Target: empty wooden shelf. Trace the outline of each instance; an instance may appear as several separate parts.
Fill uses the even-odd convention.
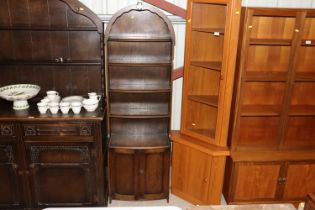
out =
[[[174,32],[170,22],[163,13],[149,6],[145,6],[139,3],[138,6],[133,6],[123,9],[114,15],[107,27],[105,39],[106,43],[107,79],[108,89],[107,93],[108,113],[109,153],[108,157],[109,165],[109,189],[110,199],[135,200],[169,199],[169,191],[170,143],[169,137],[171,105],[170,107],[172,85],[171,80],[171,75],[173,58]]]

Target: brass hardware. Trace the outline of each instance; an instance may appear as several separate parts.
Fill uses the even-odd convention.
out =
[[[194,123],[192,123],[192,126],[196,126],[196,124]]]
[[[56,58],[55,61],[58,63],[63,63],[64,62],[64,58],[62,57],[58,57],[60,58]]]
[[[207,183],[208,182],[208,178],[206,176],[203,181],[205,182],[203,183]]]
[[[191,21],[191,19],[188,19],[187,22],[190,23]]]
[[[299,29],[295,29],[295,32],[298,33],[299,31]]]
[[[237,10],[235,13],[237,15],[241,14],[239,13],[241,12]]]
[[[278,184],[282,185],[286,183],[286,178],[284,178],[280,177],[279,179],[278,177]]]
[[[251,25],[249,25],[248,28],[251,29],[254,27]]]

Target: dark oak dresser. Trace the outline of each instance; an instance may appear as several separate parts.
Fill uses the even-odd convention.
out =
[[[29,109],[17,111],[12,109],[12,103],[0,98],[0,209],[38,209],[55,206],[105,206],[107,199],[103,157],[106,150],[102,147],[107,144],[101,140],[106,133],[103,120],[105,116],[105,92],[103,48],[103,24],[89,9],[79,2],[74,0],[1,0],[0,5],[0,86],[12,84],[37,84],[42,88],[37,97],[28,101],[31,105]],[[81,95],[86,96],[88,92],[96,92],[103,97],[99,108],[94,112],[87,112],[82,109],[81,113],[77,115],[70,113],[66,115],[39,114],[36,104],[40,99],[44,97],[47,90],[57,90],[61,96]]]

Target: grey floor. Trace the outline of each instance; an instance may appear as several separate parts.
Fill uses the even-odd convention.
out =
[[[127,201],[113,200],[111,204],[107,205],[110,207],[124,207],[143,206],[176,206],[184,210],[185,210],[190,207],[194,206],[194,205],[172,194],[170,194],[170,198],[169,203],[164,199],[165,200],[147,201]],[[226,203],[223,196],[222,195],[221,201],[221,205],[226,205]]]

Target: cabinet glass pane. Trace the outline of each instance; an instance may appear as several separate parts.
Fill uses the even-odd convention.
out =
[[[226,5],[220,4],[200,3],[193,3],[192,12],[192,27],[197,30],[200,29],[206,29],[214,31],[212,32],[219,31],[224,31],[226,18]]]
[[[315,81],[315,69],[314,60],[315,50],[315,46],[303,46],[298,50],[299,54],[298,55],[299,59],[297,59],[296,74],[296,81]]]
[[[295,80],[298,81],[315,81],[315,67],[314,63],[315,45],[315,18],[306,18],[304,22],[302,41],[300,49],[298,51],[298,57],[296,67],[296,76]]]
[[[237,137],[237,149],[239,150],[251,148],[252,149],[256,148],[261,150],[262,149],[273,149],[277,148],[278,144],[278,140],[280,124],[280,117],[241,117],[240,119],[238,132]]]
[[[315,18],[310,18],[310,17],[305,19],[303,35],[303,39],[310,39],[314,41],[315,37]],[[313,44],[314,46],[314,43]]]
[[[308,116],[302,117],[295,117],[291,116],[293,117],[289,117],[287,124],[287,128],[284,141],[283,142],[283,147],[285,148],[300,149],[304,148],[305,149],[315,148],[315,117],[306,117]]]
[[[210,106],[207,104],[202,103],[189,100],[188,103],[186,126],[186,130],[187,129],[200,135],[205,136],[209,138],[214,138],[215,136],[215,132],[217,117],[217,108],[215,107]]]
[[[288,70],[290,58],[290,49],[292,48],[285,46],[259,46],[251,45],[250,47],[249,45],[248,53],[246,70],[250,72],[287,72]]]
[[[187,81],[189,87],[188,92],[189,95],[209,95],[218,96],[219,92],[220,82],[220,73],[216,71],[212,71],[208,69],[202,67],[190,66]]]
[[[315,98],[311,97],[315,91],[315,83],[311,82],[296,82],[293,87],[293,89],[291,99],[291,103],[289,115],[299,115],[297,116],[306,115],[310,115],[314,116],[315,114]]]
[[[280,115],[284,95],[285,87],[285,83],[279,82],[246,82],[243,87],[243,91],[241,113],[242,116],[258,116],[273,115],[277,116]]]
[[[251,39],[292,39],[294,32],[295,21],[296,19],[292,17],[279,17],[257,16],[253,16],[252,18],[251,27],[252,25],[250,36]]]
[[[223,35],[215,36],[211,34],[202,32],[195,32],[193,31],[191,35],[191,49],[190,56],[191,62],[201,62],[208,63],[210,69],[220,70],[221,69],[223,53],[223,49],[224,37]]]

